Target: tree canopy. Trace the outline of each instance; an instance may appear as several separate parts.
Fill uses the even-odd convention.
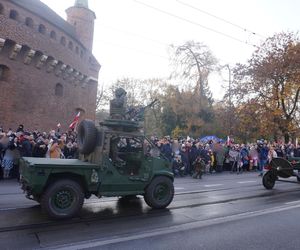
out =
[[[235,104],[239,108],[240,114],[244,114],[248,110],[253,110],[255,116],[254,120],[260,134],[272,135],[276,138],[280,133],[288,141],[298,129],[299,115],[300,70],[300,46],[299,39],[294,33],[280,33],[268,38],[261,46],[256,49],[251,58],[246,65],[238,64],[234,70],[234,79],[231,93],[235,98]],[[244,119],[250,124],[252,116],[248,116]]]

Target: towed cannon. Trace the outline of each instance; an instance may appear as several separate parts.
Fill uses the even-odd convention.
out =
[[[283,180],[293,176],[297,177],[297,182],[300,182],[300,158],[293,157],[295,158],[290,158],[286,159],[282,158],[273,158],[267,167],[266,166],[267,171],[263,176],[262,180],[263,186],[267,189],[272,189],[274,186],[276,181],[291,182],[297,183],[293,181]],[[279,177],[283,178],[284,179],[279,179]]]

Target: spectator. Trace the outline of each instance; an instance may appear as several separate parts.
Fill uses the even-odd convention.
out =
[[[31,141],[32,139],[31,134],[29,132],[25,132],[23,137],[21,136],[20,152],[22,157],[32,157],[32,153],[33,145]]]
[[[32,156],[34,157],[45,158],[46,156],[46,154],[48,149],[44,139],[41,137],[40,136],[33,148],[33,152]]]
[[[272,159],[277,157],[277,154],[273,146],[271,146],[268,153],[268,162],[271,162]]]
[[[24,125],[22,124],[20,124],[16,131],[17,133],[20,132],[24,133]]]
[[[74,159],[75,157],[75,149],[74,149],[72,141],[68,141],[68,143],[64,146],[63,153],[65,158],[68,159]]]
[[[268,160],[268,151],[269,151],[267,146],[266,143],[261,142],[260,141],[258,145],[258,149],[257,152],[258,150],[259,165],[259,169],[260,173],[259,176],[262,176],[263,174],[264,168]]]
[[[180,153],[181,159],[184,165],[185,169],[185,170],[184,174],[187,175],[191,173],[190,165],[188,156],[188,152],[185,145],[183,144],[181,148]]]
[[[18,162],[19,156],[18,150],[17,150],[13,140],[12,139],[9,143],[4,155],[1,165],[3,169],[3,176],[5,179],[11,177],[12,177],[11,173],[13,169],[14,168],[18,167],[16,166]],[[17,172],[16,170],[15,172]]]
[[[170,163],[172,160],[172,148],[169,142],[165,137],[162,143],[161,149],[161,153],[164,154],[169,161]]]
[[[53,141],[53,142],[50,148],[50,158],[60,158],[61,156],[61,150],[59,144],[58,139],[55,138]]]

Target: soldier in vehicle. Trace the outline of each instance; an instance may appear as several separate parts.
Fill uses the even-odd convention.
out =
[[[114,99],[110,101],[110,118],[113,119],[124,119],[125,115],[125,111],[127,102],[127,96],[126,98],[127,93],[123,88],[119,88],[115,90],[115,97]]]
[[[119,150],[118,145],[120,141],[120,137],[112,137],[110,143],[110,151],[109,155],[113,162],[121,165],[123,165],[126,163],[118,156]]]

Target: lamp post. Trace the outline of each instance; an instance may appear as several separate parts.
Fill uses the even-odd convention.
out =
[[[228,114],[229,113],[228,117],[229,121],[229,128],[228,135],[231,136],[232,130],[232,116],[231,118],[232,113],[232,109],[231,92],[231,69],[229,65],[230,64],[227,64],[223,66],[223,67],[227,68],[228,72],[228,92],[229,106],[229,110]]]

